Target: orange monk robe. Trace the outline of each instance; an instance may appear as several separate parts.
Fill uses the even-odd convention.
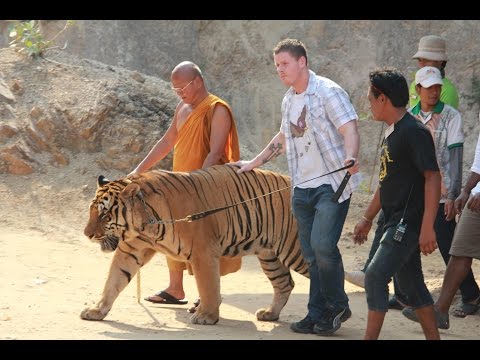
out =
[[[174,148],[173,163],[173,171],[190,171],[201,169],[206,158],[210,151],[210,137],[213,114],[216,104],[223,104],[228,110],[232,119],[230,131],[225,146],[225,150],[220,160],[219,164],[223,164],[236,161],[240,159],[239,143],[236,125],[231,108],[226,102],[214,95],[210,94],[194,109],[178,132],[177,141]],[[220,257],[220,274],[225,275],[239,270],[241,266],[241,258],[236,258]],[[183,271],[185,268],[185,263],[167,257],[167,261],[169,269]],[[187,264],[189,273],[193,274],[191,267]]]
[[[236,161],[240,159],[239,143],[236,125],[231,108],[226,102],[214,95],[210,94],[194,109],[178,132],[177,141],[174,148],[173,163],[173,171],[191,171],[201,169],[206,158],[210,151],[210,139],[211,127],[214,109],[217,104],[222,104],[229,110],[232,121],[230,131],[225,146],[225,150],[220,160],[220,164]]]

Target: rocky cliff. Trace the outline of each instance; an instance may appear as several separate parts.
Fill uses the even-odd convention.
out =
[[[65,51],[84,59],[91,59],[108,74],[109,81],[96,81],[107,75],[96,75],[81,81],[90,86],[86,93],[70,88],[67,81],[62,81],[62,91],[71,102],[81,96],[90,106],[86,113],[81,112],[78,105],[66,103],[54,111],[64,125],[76,122],[68,114],[77,111],[83,120],[96,113],[111,119],[113,127],[126,123],[125,130],[89,125],[93,138],[68,138],[69,128],[62,129],[59,136],[71,147],[76,143],[79,150],[98,151],[106,165],[114,165],[107,159],[121,158],[121,166],[127,168],[146,153],[154,140],[141,137],[146,133],[160,135],[176,101],[162,80],[168,81],[171,69],[180,61],[189,60],[196,62],[203,69],[210,91],[224,98],[232,104],[238,123],[245,158],[257,153],[278,130],[280,122],[280,105],[285,89],[276,76],[271,48],[284,37],[297,37],[308,46],[310,67],[319,74],[333,79],[348,91],[361,119],[360,129],[362,138],[361,151],[363,170],[368,174],[374,170],[378,142],[381,132],[381,125],[370,121],[366,98],[368,72],[379,66],[389,65],[399,68],[410,82],[417,67],[416,61],[410,59],[416,50],[419,37],[429,34],[437,34],[446,38],[449,60],[446,70],[447,75],[457,86],[461,95],[460,110],[464,118],[466,135],[465,170],[471,162],[479,129],[478,115],[479,89],[475,82],[479,64],[480,45],[477,40],[480,25],[478,21],[461,20],[423,21],[397,20],[393,21],[355,20],[342,21],[338,20],[265,21],[259,20],[197,20],[193,21],[157,20],[132,21],[126,20],[82,20],[58,42],[60,46],[66,45]],[[48,68],[55,65],[45,61],[41,64],[32,65],[33,73],[45,84],[30,85],[33,90],[38,85],[55,87],[55,80],[48,78]],[[100,145],[98,140],[112,137],[137,157],[129,159],[129,155],[115,151],[108,152],[108,146]],[[65,25],[63,21],[42,21],[42,27],[48,37],[54,34]],[[72,68],[66,67],[58,73],[70,76],[86,76]],[[146,81],[140,84],[127,74],[136,70]],[[29,117],[34,119],[36,112],[31,109],[37,106],[35,99],[29,105]],[[138,143],[130,148],[123,142],[130,141],[135,135]],[[140,93],[129,98],[132,83]],[[279,159],[278,168],[285,171],[285,163]],[[129,80],[121,86],[116,83],[123,77]],[[6,73],[4,79],[11,87],[12,81]],[[113,104],[111,110],[105,111],[106,103]],[[5,22],[0,21],[0,30],[5,29]],[[3,44],[8,40],[4,31]],[[86,66],[88,60],[78,60]],[[11,112],[5,104],[7,116]],[[126,110],[136,108],[133,114]],[[103,104],[98,108],[92,104]]]

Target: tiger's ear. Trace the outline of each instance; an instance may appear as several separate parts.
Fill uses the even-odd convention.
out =
[[[97,186],[100,187],[105,185],[109,183],[111,181],[109,180],[102,175],[100,175],[97,180]]]
[[[119,196],[122,200],[126,200],[131,199],[135,196],[140,192],[140,188],[139,184],[135,183],[136,182],[132,182],[126,186],[121,192]]]

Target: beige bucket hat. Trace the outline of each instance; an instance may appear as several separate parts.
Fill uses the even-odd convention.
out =
[[[416,59],[421,58],[429,60],[438,61],[447,61],[446,47],[445,40],[439,36],[433,35],[427,35],[420,39],[417,53],[411,58]]]

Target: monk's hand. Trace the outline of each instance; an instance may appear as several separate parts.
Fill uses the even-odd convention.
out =
[[[356,225],[354,229],[353,236],[353,241],[355,244],[362,245],[368,238],[368,234],[370,230],[373,222],[364,217],[362,217],[362,218]]]
[[[436,238],[436,234],[433,228],[426,229],[425,230],[423,226],[420,233],[419,241],[419,245],[421,253],[426,256],[434,252],[437,248],[438,247]]]

